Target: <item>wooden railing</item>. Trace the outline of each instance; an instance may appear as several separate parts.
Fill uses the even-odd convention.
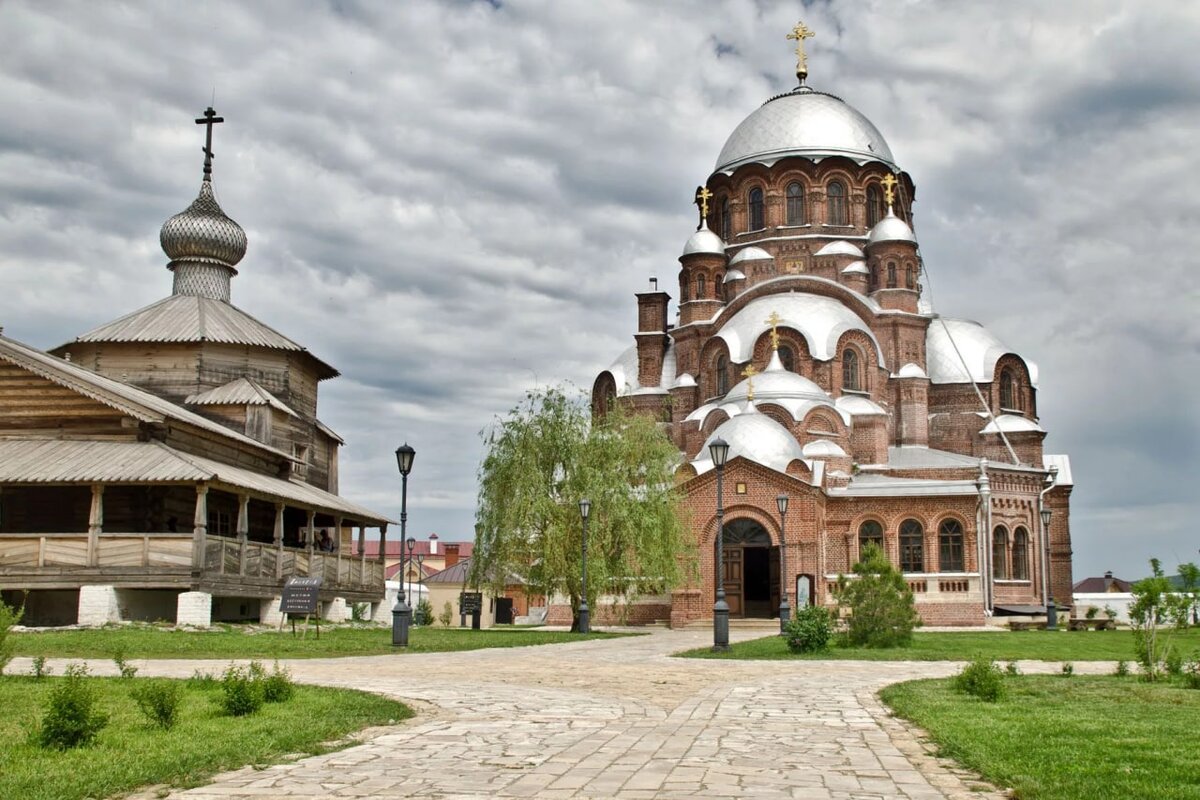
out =
[[[220,537],[208,537],[205,544],[204,571],[224,575],[280,580],[293,576],[322,576],[325,588],[337,586],[383,587],[383,566],[376,560],[365,561],[358,556],[339,552],[331,553],[277,545]]]

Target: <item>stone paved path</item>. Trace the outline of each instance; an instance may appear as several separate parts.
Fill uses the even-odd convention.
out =
[[[378,691],[414,704],[418,718],[381,732],[359,746],[260,770],[248,768],[218,776],[211,785],[168,795],[187,799],[355,797],[476,798],[791,798],[812,800],[998,798],[1004,795],[930,755],[906,726],[888,716],[874,695],[881,686],[904,679],[952,675],[957,664],[912,662],[732,662],[669,658],[670,653],[711,642],[707,631],[657,631],[647,636],[550,646],[451,653],[293,661],[286,664],[298,681]],[[199,668],[219,672],[225,662],[143,662],[141,674],[186,677]],[[96,661],[95,674],[112,673],[112,663]],[[734,631],[734,640],[763,635],[762,631]],[[1025,671],[1056,669],[1030,662]],[[29,668],[18,658],[12,671]]]

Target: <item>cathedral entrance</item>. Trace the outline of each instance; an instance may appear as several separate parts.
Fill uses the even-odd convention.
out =
[[[748,519],[739,519],[726,524],[724,534],[724,586],[731,617],[768,618],[777,616],[780,584],[779,549],[772,545],[768,532],[758,523]]]

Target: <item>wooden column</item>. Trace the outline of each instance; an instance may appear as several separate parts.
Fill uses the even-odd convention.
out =
[[[380,572],[384,584],[386,581],[386,554],[387,532],[387,523],[380,525],[380,536],[378,560],[380,565]]]
[[[335,572],[336,582],[340,584],[343,580],[342,572],[343,556],[341,544],[341,537],[343,522],[343,517],[337,515],[334,520],[335,533],[332,538],[334,550]]]
[[[276,562],[276,579],[282,578],[283,562],[283,548],[284,514],[285,504],[281,503],[275,503],[275,513],[273,542],[276,548],[277,555]]]
[[[307,542],[308,564],[307,575],[313,575],[314,556],[315,520],[315,512],[310,509],[307,513],[306,534]]]
[[[98,562],[98,536],[102,532],[104,515],[103,502],[103,493],[105,487],[101,484],[92,484],[91,489],[92,493],[90,506],[87,551],[87,566],[96,566]]]
[[[245,576],[246,572],[247,549],[249,520],[248,519],[248,510],[249,496],[244,494],[239,496],[237,527],[236,531],[239,544],[239,575]]]
[[[360,559],[360,579],[364,584],[367,583],[366,576],[365,557],[365,524],[360,524],[358,536],[358,548]]]
[[[196,488],[196,500],[193,526],[193,544],[194,548],[193,559],[193,569],[202,572],[205,568],[207,528],[207,502],[208,486],[200,483]]]

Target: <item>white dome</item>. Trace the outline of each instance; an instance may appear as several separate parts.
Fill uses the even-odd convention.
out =
[[[731,258],[729,262],[731,266],[747,261],[758,260],[773,260],[774,258],[770,253],[756,246],[750,246],[744,248]]]
[[[694,377],[689,373],[684,372],[680,375],[677,380],[673,383],[672,388],[693,387],[697,385]]]
[[[733,387],[725,397],[725,402],[737,402],[748,399],[748,387],[752,382],[755,402],[765,402],[777,400],[802,399],[821,401],[833,405],[832,398],[817,384],[804,376],[780,368],[780,371],[766,370],[750,379],[744,379]]]
[[[840,255],[849,255],[859,259],[863,258],[863,250],[856,245],[850,242],[843,240],[836,240],[825,245],[816,252],[813,256]]]
[[[805,457],[812,458],[825,458],[844,457],[848,454],[836,443],[826,439],[816,439],[803,446],[802,451]]]
[[[725,272],[722,283],[727,283],[738,280],[745,280],[746,277],[744,273],[736,269],[730,269]]]
[[[890,148],[876,127],[862,114],[835,96],[802,86],[790,92],[773,98],[749,115],[730,135],[717,160],[715,171],[730,171],[745,163],[757,162],[769,165],[786,156],[802,156],[816,161],[829,156],[845,156],[861,164],[875,160],[895,167]]]
[[[613,377],[617,396],[625,396],[635,394],[665,394],[676,384],[676,355],[673,339],[664,354],[660,384],[656,386],[642,386],[638,379],[638,354],[636,345],[630,346],[604,371]]]
[[[864,261],[858,260],[846,266],[842,271],[842,275],[860,274],[869,275],[870,273],[869,269]]]
[[[1003,355],[1014,352],[976,321],[946,318],[935,318],[929,324],[926,341],[927,371],[932,383],[937,384],[977,382],[991,382],[994,377],[995,366]],[[1033,387],[1038,385],[1038,373],[1037,364],[1024,359]],[[963,361],[968,365],[970,373],[964,372]]]
[[[1008,433],[1035,432],[1046,432],[1035,422],[1025,417],[1011,414],[1002,414],[997,416],[980,431],[981,435],[1001,432]]]
[[[803,460],[804,454],[799,444],[783,426],[763,414],[754,412],[741,414],[723,423],[708,438],[700,450],[697,459],[692,462],[699,474],[713,468],[709,455],[709,446],[714,439],[723,438],[730,446],[728,458],[742,457],[780,472],[786,472],[787,466],[795,460]]]
[[[838,409],[852,416],[867,416],[882,415],[886,416],[887,412],[880,406],[868,398],[861,395],[847,394],[837,398],[836,405]]]
[[[848,330],[859,330],[874,343],[879,364],[884,365],[884,354],[874,334],[861,318],[838,300],[826,296],[799,292],[791,292],[755,298],[724,322],[716,335],[725,341],[731,362],[744,363],[750,359],[754,344],[771,326],[765,321],[775,311],[782,320],[781,325],[796,330],[804,336],[813,359],[825,361],[834,358],[839,337]]]
[[[724,255],[725,246],[720,237],[708,229],[706,225],[702,225],[702,227],[691,235],[687,241],[682,252],[683,256],[700,253]]]
[[[898,378],[928,378],[927,374],[919,365],[910,362],[901,367],[897,375]]]
[[[868,246],[883,242],[896,241],[908,242],[916,244],[917,240],[913,232],[906,222],[895,215],[890,207],[888,214],[873,227],[868,236]]]

